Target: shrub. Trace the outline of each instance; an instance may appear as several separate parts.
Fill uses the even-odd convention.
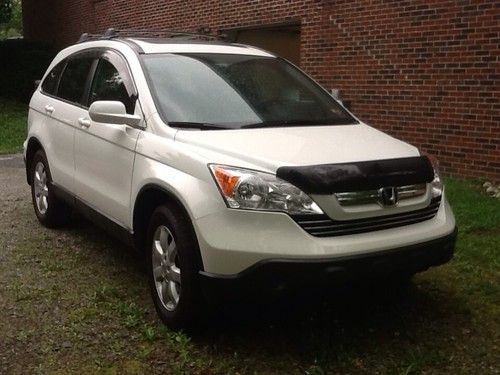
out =
[[[0,96],[16,99],[24,102],[28,102],[34,89],[34,81],[41,78],[55,55],[54,50],[48,46],[38,42],[34,42],[21,39],[7,39],[0,42]]]

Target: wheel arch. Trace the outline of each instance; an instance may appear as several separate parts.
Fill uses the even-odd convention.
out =
[[[145,250],[144,246],[146,239],[146,235],[150,217],[155,209],[160,205],[165,204],[168,206],[178,208],[190,227],[192,234],[198,241],[191,217],[188,211],[183,203],[175,194],[164,187],[154,183],[148,183],[141,188],[138,193],[134,202],[132,223],[134,235],[134,244],[141,252]],[[197,253],[200,269],[204,270],[200,250]]]
[[[28,184],[31,185],[30,178],[29,174],[31,169],[31,165],[33,157],[38,150],[41,150],[45,152],[43,147],[41,143],[37,138],[32,136],[29,140],[27,145],[26,152],[26,179]]]

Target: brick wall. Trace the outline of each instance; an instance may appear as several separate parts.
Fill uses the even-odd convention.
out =
[[[425,1],[393,0],[305,0],[193,1],[177,0],[165,2],[146,0],[23,0],[23,5],[26,37],[47,40],[60,47],[73,43],[83,31],[100,32],[108,27],[127,28],[168,28],[194,30],[204,24],[215,30],[295,21],[301,23],[301,67],[327,88],[340,88],[347,100],[351,101],[353,112],[370,124],[438,156],[442,171],[449,175],[500,179],[500,5],[499,0],[431,0]]]

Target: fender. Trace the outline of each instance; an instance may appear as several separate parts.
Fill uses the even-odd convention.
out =
[[[31,160],[33,156],[37,150],[42,149],[45,153],[45,151],[43,147],[37,137],[32,136],[28,139],[25,155],[25,164],[26,178],[28,185],[31,185],[31,182],[29,178],[29,173],[31,169]],[[50,161],[49,164],[50,166]]]
[[[192,221],[217,211],[226,207],[220,195],[207,167],[205,179],[197,177],[168,165],[162,162],[137,154],[134,167],[131,196],[131,204],[130,219],[134,217],[135,206],[140,193],[153,186],[160,189],[170,196],[184,208]],[[133,227],[132,219],[129,226]]]

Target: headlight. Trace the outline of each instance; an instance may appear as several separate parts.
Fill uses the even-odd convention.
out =
[[[323,212],[313,200],[309,196],[293,185],[276,177],[275,175],[247,169],[218,165],[209,165],[211,171],[223,197],[226,203],[229,208],[269,211],[280,211],[292,214],[323,214]]]
[[[443,184],[439,174],[438,166],[439,168],[439,163],[436,157],[432,155],[427,154],[426,156],[428,157],[433,167],[434,171],[434,178],[432,182],[431,183],[432,194],[432,198],[435,198],[441,196],[443,191]]]

